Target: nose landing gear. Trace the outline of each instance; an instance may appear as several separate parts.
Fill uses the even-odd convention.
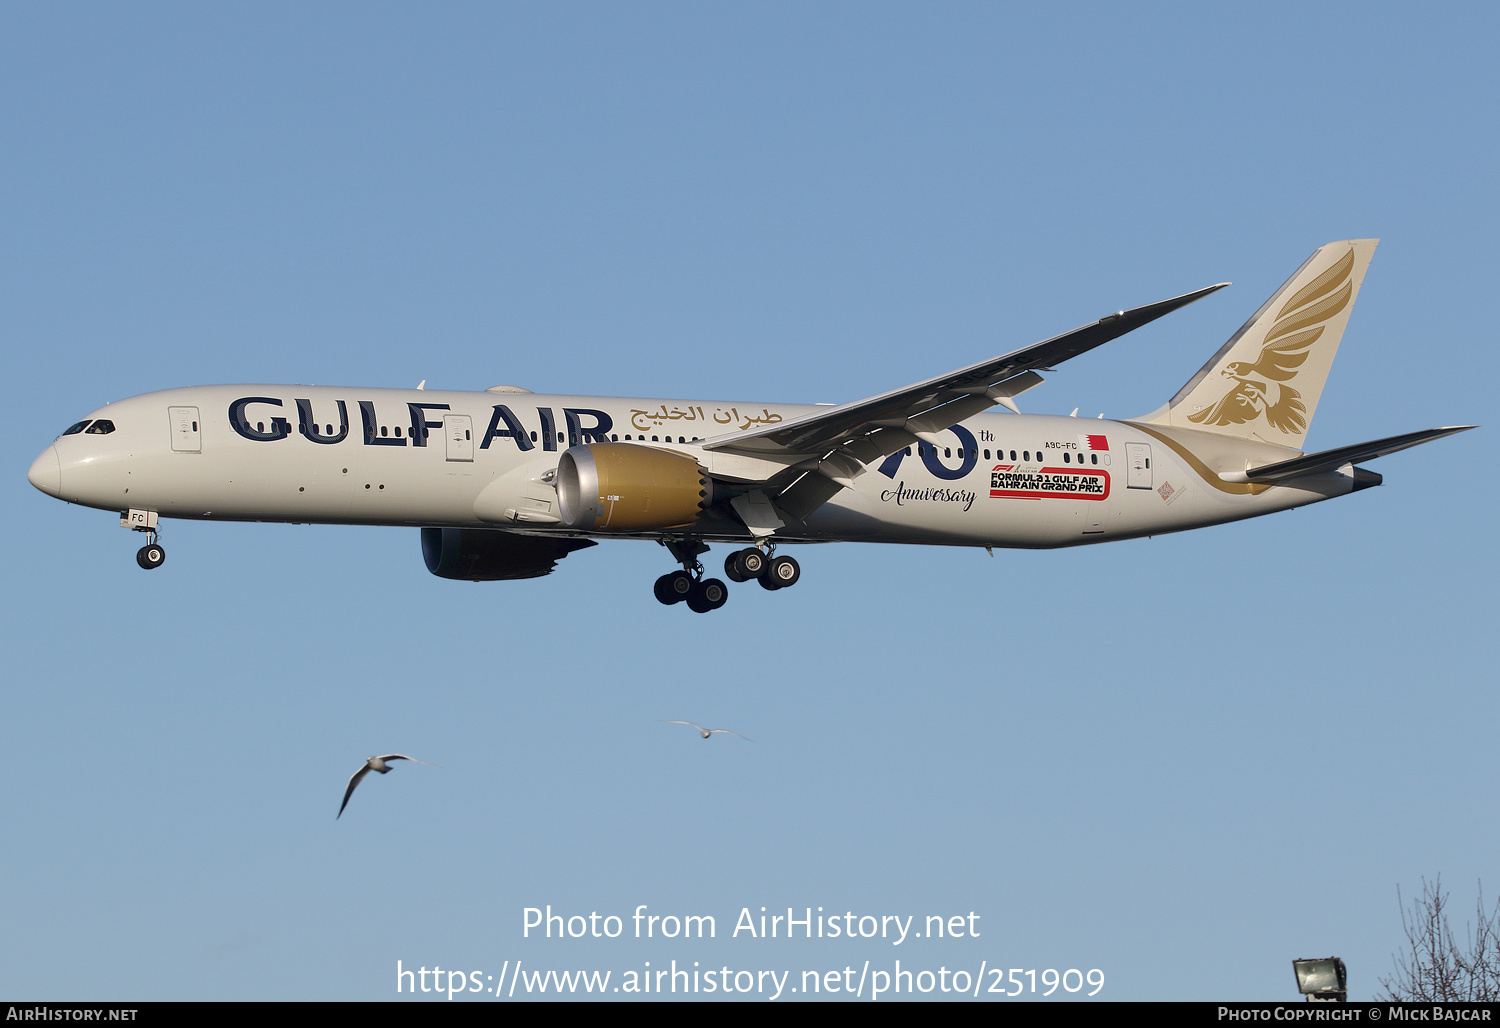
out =
[[[153,511],[131,509],[121,513],[120,520],[121,527],[127,527],[134,531],[146,532],[148,543],[138,551],[136,557],[138,565],[144,570],[152,570],[161,566],[165,558],[164,548],[158,543],[157,528],[157,514]]]

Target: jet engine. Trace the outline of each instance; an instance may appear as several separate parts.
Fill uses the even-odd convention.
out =
[[[540,577],[551,572],[556,562],[570,552],[597,544],[590,540],[526,536],[490,529],[423,528],[421,534],[423,556],[428,570],[436,576],[451,579],[475,581],[507,580]]]
[[[712,500],[712,481],[694,458],[680,453],[629,443],[597,443],[570,448],[561,455],[555,482],[562,522],[569,527],[588,531],[655,531],[692,525]]]

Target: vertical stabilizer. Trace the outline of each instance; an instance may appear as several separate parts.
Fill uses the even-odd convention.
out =
[[[1239,438],[1252,438],[1301,450],[1319,398],[1378,239],[1335,241],[1320,248],[1150,421],[1176,427],[1198,429]]]

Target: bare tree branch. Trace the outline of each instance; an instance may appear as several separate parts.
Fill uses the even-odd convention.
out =
[[[1487,913],[1480,884],[1474,925],[1466,925],[1466,945],[1460,949],[1450,928],[1446,909],[1449,895],[1441,889],[1440,875],[1430,884],[1423,878],[1421,897],[1412,901],[1409,911],[1402,901],[1398,885],[1398,901],[1408,951],[1394,956],[1395,974],[1379,979],[1389,1001],[1500,1001],[1500,904]]]

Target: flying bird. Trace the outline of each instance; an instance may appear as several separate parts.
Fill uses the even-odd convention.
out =
[[[711,734],[718,732],[734,735],[747,741],[753,741],[742,735],[731,730],[719,728],[709,729],[690,721],[658,719],[665,723],[675,723],[688,725],[695,728],[703,739],[708,739]]]
[[[387,762],[395,760],[409,760],[432,767],[438,766],[410,756],[399,754],[391,754],[382,756],[370,756],[362,767],[357,770],[350,778],[337,818],[341,817],[352,793],[367,773],[372,770],[382,774],[388,773],[391,769]]]

